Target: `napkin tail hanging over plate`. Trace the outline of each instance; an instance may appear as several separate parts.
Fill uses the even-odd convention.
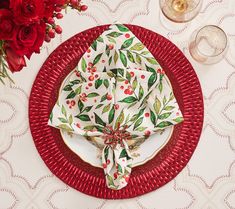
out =
[[[124,127],[124,129],[120,129],[120,125],[115,131],[111,126],[106,128],[104,132],[104,139],[106,146],[103,148],[102,153],[102,165],[104,169],[105,176],[108,188],[115,189],[115,190],[120,189],[126,186],[129,180],[131,172],[131,168],[132,162],[133,160],[129,151],[128,145],[125,141],[131,139],[131,134],[126,131]]]
[[[101,34],[88,49],[79,62],[77,68],[73,71],[68,80],[66,80],[57,102],[53,109],[48,123],[52,126],[70,132],[84,136],[84,138],[92,137],[100,139],[103,143],[102,159],[101,160],[106,178],[107,186],[112,189],[121,189],[127,185],[131,173],[132,157],[128,149],[129,137],[133,140],[146,139],[151,135],[156,133],[160,130],[179,123],[183,121],[183,117],[173,93],[173,90],[165,73],[157,61],[150,52],[130,30],[126,26],[119,24],[115,24]],[[113,134],[107,136],[107,131]],[[108,143],[107,137],[113,143]],[[116,136],[120,134],[125,137]]]

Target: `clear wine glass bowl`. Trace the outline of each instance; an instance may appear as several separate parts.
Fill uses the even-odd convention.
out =
[[[187,22],[191,20],[195,17],[196,17],[200,10],[202,5],[202,0],[160,0],[160,6],[161,10],[165,17],[174,22],[183,23],[183,22]]]
[[[226,33],[222,30],[222,29],[215,25],[207,25],[196,31],[192,34],[191,39],[189,45],[189,51],[191,55],[196,61],[201,63],[204,64],[214,64],[220,61],[224,57],[228,47],[228,42]]]

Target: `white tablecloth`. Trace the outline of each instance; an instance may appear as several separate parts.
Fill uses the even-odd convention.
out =
[[[162,17],[157,0],[83,0],[89,7],[88,11],[82,14],[69,10],[68,13],[60,23],[64,30],[63,35],[56,38],[49,44],[44,44],[40,55],[33,55],[27,66],[22,72],[14,74],[15,85],[0,86],[0,209],[16,208],[21,209],[76,209],[157,209],[222,209],[235,209],[235,0],[205,0],[201,12],[192,22],[184,24],[173,24]],[[28,123],[28,100],[32,84],[42,64],[53,50],[64,41],[73,35],[84,30],[98,25],[115,22],[115,21],[143,26],[167,37],[181,49],[192,63],[199,78],[203,90],[205,106],[205,118],[203,130],[199,144],[190,162],[176,178],[163,187],[151,193],[135,198],[127,200],[106,200],[94,198],[81,193],[69,187],[55,177],[45,165],[37,152],[33,142]],[[188,43],[192,31],[206,24],[216,24],[223,28],[228,35],[230,44],[226,57],[219,64],[208,66],[202,65],[194,61],[189,54]]]

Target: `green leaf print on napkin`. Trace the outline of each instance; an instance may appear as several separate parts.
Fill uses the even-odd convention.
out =
[[[177,124],[183,121],[183,116],[174,96],[172,88],[164,70],[148,49],[125,25],[119,24],[114,24],[105,31],[94,41],[81,58],[77,66],[71,74],[67,76],[59,94],[58,100],[53,109],[48,119],[48,125],[79,135],[84,136],[84,141],[90,137],[94,137],[97,143],[102,143],[103,150],[102,151],[101,163],[108,188],[116,190],[124,188],[128,183],[131,176],[133,157],[130,153],[130,148],[133,142],[139,145],[146,139],[153,134],[157,134],[158,130],[164,129]]]

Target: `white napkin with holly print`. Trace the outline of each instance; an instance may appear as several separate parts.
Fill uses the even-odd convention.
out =
[[[173,90],[168,82],[164,71],[149,51],[131,31],[123,25],[119,24],[115,24],[103,33],[91,46],[83,56],[79,62],[77,67],[66,81],[60,94],[57,102],[53,109],[48,124],[54,127],[87,137],[94,136],[103,139],[104,145],[101,162],[104,170],[107,186],[111,189],[117,190],[126,186],[130,177],[133,157],[130,154],[127,142],[130,138],[137,140],[144,137],[146,138],[158,131],[179,123],[183,121],[183,117],[173,93]]]

